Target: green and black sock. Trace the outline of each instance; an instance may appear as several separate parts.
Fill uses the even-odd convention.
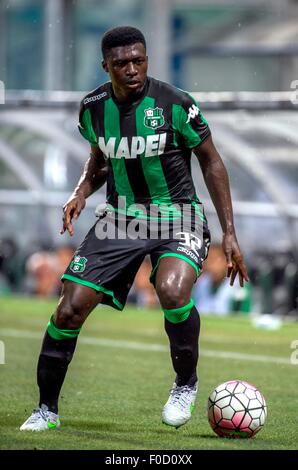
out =
[[[170,344],[171,356],[174,369],[177,375],[176,378],[176,382],[178,386],[187,385],[193,386],[196,382],[198,380],[196,370],[199,354],[199,349],[198,345],[200,329],[200,316],[192,300],[188,305],[180,309],[164,310],[165,314],[165,329],[169,338]]]
[[[37,382],[39,387],[40,395],[39,405],[46,404],[51,412],[58,413],[58,398],[65,378],[69,363],[71,362],[75,349],[80,328],[76,330],[66,330],[58,329],[51,318],[43,340],[42,346],[37,368]]]

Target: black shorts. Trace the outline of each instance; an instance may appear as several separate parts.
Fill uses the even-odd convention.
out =
[[[207,258],[210,241],[210,234],[205,218],[199,219],[197,214],[192,214],[191,219],[182,226],[176,221],[167,222],[157,226],[158,222],[151,223],[149,232],[148,221],[119,215],[115,219],[115,214],[104,213],[89,231],[81,245],[77,249],[72,260],[62,278],[84,285],[104,293],[102,303],[109,305],[119,310],[123,310],[128,294],[138,270],[146,255],[150,255],[152,266],[150,280],[154,285],[157,270],[160,260],[165,257],[177,257],[183,259],[193,267],[198,277],[201,273],[203,262]]]

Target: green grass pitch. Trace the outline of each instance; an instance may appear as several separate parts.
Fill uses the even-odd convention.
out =
[[[172,450],[213,449],[298,449],[297,428],[298,398],[298,365],[290,364],[291,342],[298,339],[298,323],[285,324],[279,331],[256,330],[247,318],[235,316],[227,318],[201,317],[201,356],[199,364],[200,388],[195,411],[191,421],[178,430],[161,424],[161,412],[174,378],[169,356],[167,338],[164,332],[162,312],[155,310],[139,310],[128,307],[121,313],[109,308],[98,307],[91,315],[82,330],[78,346],[65,383],[63,387],[60,403],[61,430],[35,434],[20,432],[19,427],[37,404],[36,365],[42,337],[48,320],[55,307],[55,301],[1,298],[0,303],[0,340],[5,344],[5,364],[0,365],[1,394],[0,399],[0,449],[103,449],[107,450],[140,449]],[[217,437],[210,428],[206,416],[207,397],[216,385],[231,379],[242,379],[257,385],[267,399],[268,415],[266,426],[251,440],[228,440]]]

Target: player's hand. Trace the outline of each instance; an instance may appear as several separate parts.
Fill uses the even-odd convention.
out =
[[[86,204],[86,201],[83,195],[79,194],[70,197],[70,198],[63,207],[63,226],[60,232],[61,236],[67,230],[72,237],[74,233],[72,222],[72,218],[77,219],[84,208]]]
[[[233,286],[235,279],[238,273],[239,279],[239,283],[242,288],[244,284],[244,280],[248,282],[249,280],[247,269],[245,265],[241,251],[236,238],[235,234],[225,234],[223,238],[222,246],[227,260],[227,266],[228,270],[227,273],[227,277],[230,278],[230,285]]]

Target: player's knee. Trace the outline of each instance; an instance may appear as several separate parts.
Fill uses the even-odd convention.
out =
[[[172,284],[167,281],[163,281],[165,282],[161,282],[157,289],[157,293],[162,307],[166,309],[175,309],[180,308],[184,306],[189,303],[189,293],[185,292],[185,290],[176,285]]]
[[[54,321],[57,328],[62,329],[67,329],[72,330],[80,328],[82,326],[84,319],[84,314],[83,310],[81,306],[77,305],[73,302],[67,302],[59,305],[54,316]]]

